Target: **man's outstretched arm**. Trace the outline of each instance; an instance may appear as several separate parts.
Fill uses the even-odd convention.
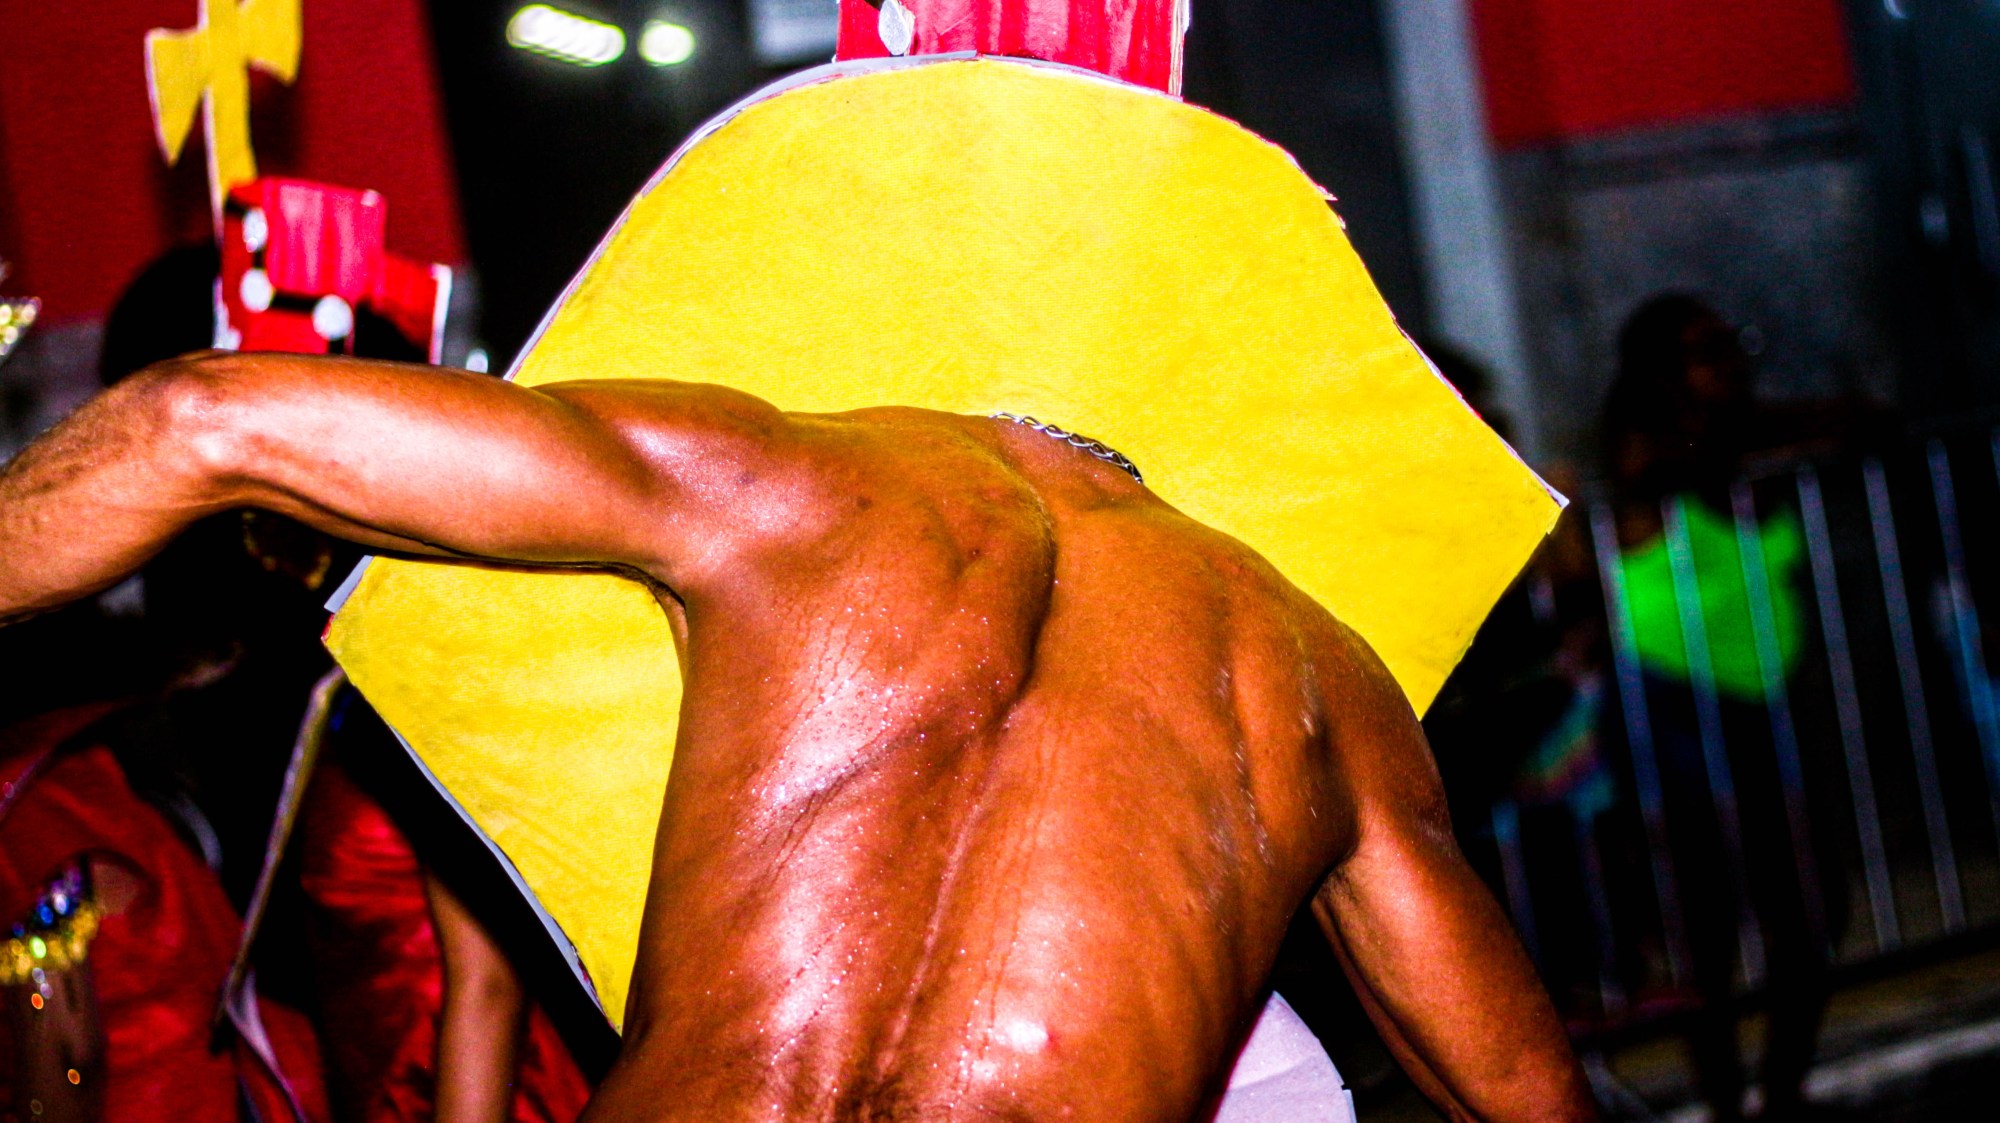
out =
[[[1502,911],[1454,843],[1442,787],[1421,730],[1403,694],[1376,658],[1356,640],[1333,719],[1341,769],[1354,802],[1357,834],[1351,852],[1333,871],[1313,901],[1313,910],[1384,1041],[1422,1091],[1455,1120],[1596,1120],[1595,1104],[1555,1011]]]
[[[252,505],[292,516],[337,535],[377,549],[535,563],[624,566],[673,584],[679,571],[715,553],[739,479],[753,477],[780,417],[774,409],[744,396],[680,383],[571,383],[540,392],[457,370],[283,355],[211,355],[160,364],[102,394],[26,450],[0,473],[0,622],[50,608],[109,586],[142,564],[191,521],[217,511]]]

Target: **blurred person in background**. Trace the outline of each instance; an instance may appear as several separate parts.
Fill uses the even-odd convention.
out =
[[[1766,683],[1731,493],[1737,482],[1838,446],[1852,429],[1851,411],[1839,406],[1774,407],[1753,393],[1754,362],[1743,334],[1697,297],[1669,293],[1649,300],[1631,315],[1619,336],[1619,373],[1607,400],[1601,435],[1622,552],[1623,579],[1664,791],[1668,834],[1700,1003],[1689,1039],[1702,1095],[1720,1121],[1740,1118],[1744,1087],[1731,998],[1742,953],[1761,953],[1770,1019],[1761,1071],[1765,1119],[1795,1119],[1806,1113],[1801,1090],[1825,1005],[1833,922],[1844,915],[1844,877],[1803,878],[1800,867],[1840,871],[1820,832],[1800,855],[1791,836],[1766,697]],[[1804,535],[1798,513],[1786,503],[1756,504],[1749,529],[1761,554],[1780,680],[1791,681],[1804,655],[1810,610]],[[1681,627],[1697,611],[1708,643],[1692,652]],[[1740,855],[1728,840],[1732,810],[1740,829]],[[1735,808],[1714,793],[1734,785]],[[1751,920],[1762,937],[1739,932]],[[1699,607],[1681,604],[1692,590]]]
[[[0,924],[0,1059],[0,1117],[40,1123],[179,1123],[186,1120],[329,1120],[311,1028],[301,1013],[268,1001],[259,1003],[259,1016],[283,1076],[266,1069],[241,1041],[219,1050],[212,1043],[211,1017],[240,932],[240,920],[173,808],[164,810],[136,794],[119,762],[145,743],[145,704],[109,701],[61,708],[0,730]],[[4,650],[5,655],[32,658],[32,651]]]
[[[299,831],[256,956],[262,988],[314,1011],[332,1106],[314,1115],[344,1123],[492,1123],[507,1120],[559,1123],[579,1115],[590,1086],[484,925],[420,862],[408,832],[383,809],[386,802],[414,819],[449,817],[449,812],[406,791],[422,785],[389,734],[349,689],[335,706],[336,724],[299,813]],[[357,552],[295,522],[263,512],[226,512],[199,521],[148,563],[137,583],[146,632],[170,686],[140,703],[126,725],[125,756],[171,778],[183,804],[213,814],[208,855],[238,906],[246,902],[259,873],[276,792],[311,689],[332,663],[318,641],[332,584],[358,560]],[[212,245],[173,250],[142,272],[109,316],[100,370],[106,386],[157,360],[208,347],[217,259]],[[178,976],[198,1002],[202,1041],[241,925],[230,911],[218,969]],[[410,359],[391,329],[363,320],[360,345],[385,357]],[[428,841],[459,825],[419,821],[408,825]],[[132,988],[165,991],[158,971],[134,973]],[[175,868],[159,880],[185,888],[193,873]],[[37,622],[1,634],[29,641]],[[293,1061],[309,1067],[316,1086],[318,1056]]]
[[[592,1088],[490,924],[497,895],[518,892],[502,876],[478,876],[491,859],[432,790],[378,716],[350,686],[335,697],[322,756],[299,812],[296,841],[298,879],[307,901],[306,940],[336,1119],[343,1123],[567,1123],[580,1115]],[[524,939],[546,940],[537,926]],[[553,982],[573,986],[566,973]]]
[[[0,1118],[28,1121],[121,1121],[329,1119],[312,1030],[303,1015],[276,1002],[260,1002],[256,1011],[284,1075],[268,1070],[242,1042],[216,1048],[210,1019],[242,925],[213,867],[221,855],[214,829],[192,799],[185,759],[158,743],[159,720],[208,669],[169,654],[134,611],[129,589],[0,632],[0,816],[0,1085]]]

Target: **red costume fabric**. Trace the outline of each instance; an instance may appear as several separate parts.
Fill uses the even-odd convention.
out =
[[[424,874],[410,843],[378,803],[361,790],[334,760],[320,761],[299,816],[301,879],[313,909],[310,933],[316,972],[323,981],[321,1029],[340,1123],[410,1123],[432,1119],[437,1043],[443,991],[442,960],[425,890]],[[544,1011],[532,1005],[519,1056],[511,1118],[516,1123],[567,1123],[580,1115],[591,1090]]]
[[[98,745],[64,753],[22,786],[23,774],[47,753],[116,707],[94,706],[61,711],[0,731],[0,791],[16,792],[0,827],[0,917],[11,922],[32,907],[41,888],[73,863],[114,864],[139,880],[141,891],[128,907],[104,917],[87,954],[105,1046],[104,1117],[124,1123],[174,1123],[239,1120],[239,1085],[249,1093],[263,1119],[276,1122],[293,1118],[282,1091],[244,1047],[211,1052],[211,1017],[240,932],[240,921],[215,876],[183,842],[165,817],[133,792],[111,751]],[[311,1025],[298,1012],[264,1001],[260,1013],[293,1089],[313,1123],[330,1120]],[[12,1103],[11,1065],[0,1065],[0,1105]],[[13,1043],[0,1039],[0,1057],[14,1056]]]
[[[1182,21],[1186,5],[1177,0],[973,0],[841,0],[836,57],[841,60],[963,52],[1039,58],[1076,66],[1170,93],[1178,93],[1181,76]],[[894,48],[883,41],[883,4],[896,3],[907,22],[909,41]]]

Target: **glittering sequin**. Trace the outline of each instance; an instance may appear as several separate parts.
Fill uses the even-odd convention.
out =
[[[6,940],[0,943],[0,987],[45,983],[47,970],[64,970],[84,962],[102,916],[92,897],[86,869],[74,863],[45,887],[25,919],[13,925]]]

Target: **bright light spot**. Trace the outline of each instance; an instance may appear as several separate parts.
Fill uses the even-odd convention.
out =
[[[474,347],[468,351],[465,360],[465,369],[478,373],[488,373],[490,369],[490,355],[483,347]]]
[[[638,51],[643,60],[654,66],[671,66],[687,61],[696,51],[696,38],[688,27],[655,18],[646,24],[640,37]]]
[[[1046,1028],[1038,1023],[1017,1018],[1000,1030],[1000,1035],[1005,1042],[1014,1049],[1021,1052],[1031,1054],[1038,1053],[1047,1045],[1048,1035]]]
[[[510,45],[578,65],[590,67],[600,66],[615,60],[624,53],[625,33],[615,26],[541,4],[531,4],[518,11],[509,22],[505,36]]]

